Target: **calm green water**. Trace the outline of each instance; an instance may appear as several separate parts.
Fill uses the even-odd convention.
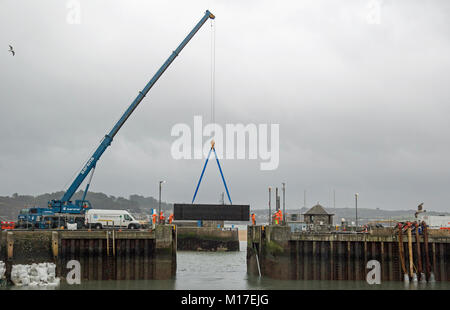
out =
[[[324,289],[333,290],[379,289],[422,290],[432,289],[437,290],[450,290],[450,282],[438,282],[431,284],[405,284],[401,282],[386,282],[379,285],[370,285],[363,281],[304,281],[278,280],[248,276],[246,270],[246,242],[241,242],[241,251],[228,253],[224,252],[177,252],[177,274],[175,279],[169,280],[102,281],[85,281],[80,285],[69,285],[62,283],[59,289],[112,289],[125,290],[129,289],[140,290],[155,290],[159,289],[170,290],[183,290],[187,289],[196,290],[245,290],[249,289],[286,290],[303,290],[307,289],[320,290]],[[27,289],[23,288],[10,287],[10,289]]]

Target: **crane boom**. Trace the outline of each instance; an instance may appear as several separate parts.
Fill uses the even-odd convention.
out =
[[[64,205],[67,206],[70,200],[89,173],[95,167],[97,162],[105,151],[110,145],[114,137],[149,91],[187,44],[209,18],[214,19],[215,17],[212,13],[207,10],[202,18],[169,57],[164,63],[134,100],[119,120],[110,131],[102,140],[99,146],[88,160],[70,186],[64,194],[61,200],[53,200],[49,203],[49,207],[60,208]]]

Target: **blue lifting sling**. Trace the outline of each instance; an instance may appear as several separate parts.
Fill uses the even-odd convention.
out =
[[[212,151],[214,151],[215,156],[218,167],[223,181],[230,204],[232,204],[232,203],[227,185],[221,168],[214,145],[214,141],[212,141],[211,144],[212,145],[207,157],[199,180],[193,197],[192,202],[193,204],[195,199],[201,182],[206,168],[208,162]]]

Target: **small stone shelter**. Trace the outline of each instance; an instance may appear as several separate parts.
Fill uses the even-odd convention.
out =
[[[324,225],[332,225],[333,223],[333,218],[334,214],[330,214],[319,204],[317,204],[314,206],[305,213],[303,214],[304,218],[304,222],[307,224]]]

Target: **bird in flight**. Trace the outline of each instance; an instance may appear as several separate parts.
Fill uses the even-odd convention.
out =
[[[9,44],[10,49],[8,50],[12,53],[13,57],[15,55],[15,51],[14,51],[12,46],[10,45]]]

